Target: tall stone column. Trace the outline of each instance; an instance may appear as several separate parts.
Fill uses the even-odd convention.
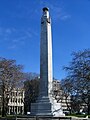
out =
[[[51,29],[51,21],[48,8],[44,7],[46,8],[43,8],[43,12],[41,20],[41,32],[40,47],[40,90],[39,97],[37,101],[37,103],[32,103],[31,106],[31,114],[34,115],[43,115],[47,116],[48,115],[52,115],[52,105],[50,101],[50,94],[52,90],[52,44]]]
[[[15,110],[15,106],[13,106],[14,108],[13,112],[14,110],[14,114],[16,111]]]
[[[8,107],[9,109],[9,113],[7,114],[10,114],[10,106]]]
[[[17,107],[17,115],[18,113],[18,105]]]
[[[41,97],[45,96],[49,97],[50,94],[52,90],[52,42],[51,27],[51,21],[48,8],[43,8],[43,14],[41,20],[41,33],[40,48],[40,95]]]
[[[61,105],[60,103],[56,103],[58,102],[53,98],[51,94],[52,94],[52,82],[53,78],[52,71],[52,42],[51,21],[49,13],[49,9],[45,7],[44,9],[43,7],[43,13],[41,19],[41,30],[40,47],[40,90],[38,99],[36,103],[32,103],[31,106],[31,115],[37,115],[41,116],[39,115],[48,116],[58,116],[63,115],[63,111],[62,110]]]
[[[24,106],[22,106],[22,114],[24,114]]]
[[[12,105],[11,107],[11,113],[12,111]]]

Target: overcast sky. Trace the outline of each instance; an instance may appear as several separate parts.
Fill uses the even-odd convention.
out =
[[[65,73],[62,69],[62,67],[68,65],[71,60],[71,52],[85,49],[90,48],[90,0],[0,0],[0,57],[3,57],[11,59],[15,59],[17,62],[17,64],[21,64],[24,65],[24,71],[27,72],[34,72],[39,73],[40,69],[40,21],[42,13],[42,8],[46,6],[47,7],[49,8],[50,13],[52,21],[52,26],[53,46],[53,76],[58,79],[61,79],[65,77]]]

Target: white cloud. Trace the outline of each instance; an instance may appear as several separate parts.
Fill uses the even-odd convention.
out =
[[[14,28],[10,28],[0,27],[0,36],[8,36],[13,33],[11,32],[14,32]]]
[[[18,36],[18,37],[13,39],[12,41],[13,43],[17,43],[23,41],[28,37],[26,36]]]
[[[25,31],[25,32],[27,36],[27,37],[31,38],[32,37],[32,33],[29,31]]]
[[[8,49],[16,49],[17,46],[15,44],[10,46],[9,45]]]
[[[4,31],[8,34],[11,34],[12,33],[12,29],[8,28]]]
[[[72,16],[68,15],[63,15],[62,17],[61,15],[61,20],[65,20],[70,18]]]
[[[12,34],[12,39],[10,40],[11,41],[11,45],[8,47],[8,49],[16,49],[20,47],[21,48],[21,46],[23,46],[28,43],[27,42],[28,40],[33,40],[34,37],[37,37],[38,36],[38,33],[34,30],[33,29],[31,30],[30,28],[27,28],[27,30],[22,30],[22,29],[21,30],[17,30],[15,29],[15,31],[13,32],[13,34]],[[33,38],[32,37],[33,37]],[[32,38],[32,39],[31,39]]]

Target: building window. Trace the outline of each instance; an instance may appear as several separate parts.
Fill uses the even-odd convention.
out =
[[[15,100],[16,104],[17,102],[17,97]]]

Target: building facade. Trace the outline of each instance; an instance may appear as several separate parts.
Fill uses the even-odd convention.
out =
[[[0,116],[2,112],[2,96],[0,94]]]
[[[71,108],[71,99],[70,95],[66,94],[65,95],[62,89],[61,91],[60,80],[53,80],[53,94],[54,98],[58,101],[57,102],[61,103],[61,105],[64,113],[65,112],[69,112],[69,111]]]
[[[19,88],[17,89],[14,88],[9,96],[8,109],[8,114],[24,114],[24,90]]]

